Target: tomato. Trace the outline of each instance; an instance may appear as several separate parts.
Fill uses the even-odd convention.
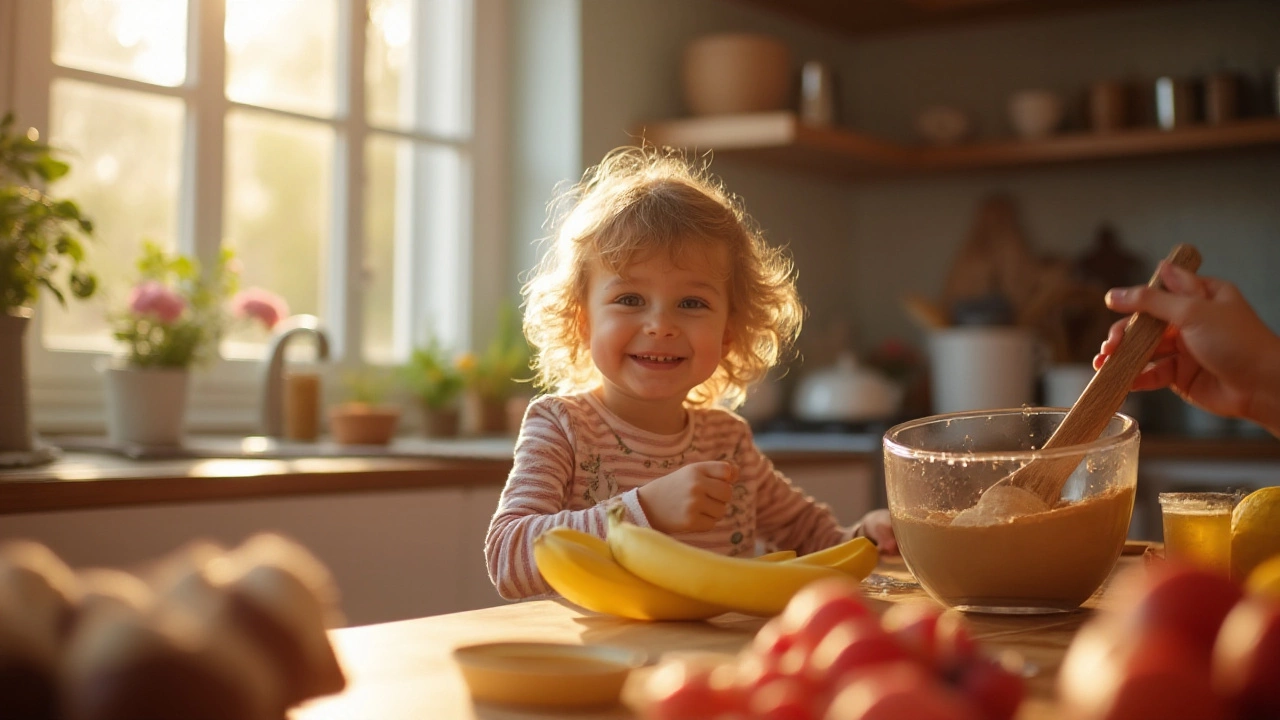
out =
[[[1025,695],[1025,689],[1023,679],[1003,667],[997,662],[984,658],[973,658],[960,669],[957,686],[960,692],[969,700],[972,705],[982,711],[983,717],[987,720],[1012,720]]]
[[[979,713],[960,696],[939,682],[931,672],[915,662],[892,662],[870,668],[840,690],[827,709],[826,720],[980,720]]]
[[[874,617],[860,597],[858,585],[849,578],[833,578],[814,582],[806,586],[793,596],[780,618],[784,630],[796,635],[796,643],[811,648],[816,647],[832,628],[847,620]]]
[[[1240,717],[1280,718],[1280,605],[1260,598],[1248,598],[1235,605],[1222,624],[1212,655],[1212,678],[1215,689],[1233,703]]]
[[[883,628],[919,660],[928,665],[935,666],[937,659],[937,642],[938,624],[942,612],[938,606],[929,601],[895,604],[886,611],[882,620]]]
[[[809,659],[807,671],[811,681],[820,686],[834,687],[845,681],[845,676],[874,665],[899,661],[910,660],[912,656],[894,637],[884,631],[872,617],[845,621],[833,628],[814,650]]]
[[[791,652],[781,658],[773,658],[750,653],[740,659],[736,667],[736,675],[735,684],[749,692],[775,680],[784,679],[795,680],[812,689],[813,685],[805,673],[806,654],[798,652]]]
[[[1155,629],[1168,630],[1180,634],[1190,642],[1190,648],[1207,659],[1211,653],[1219,628],[1227,614],[1243,596],[1241,587],[1222,574],[1173,562],[1150,566],[1122,579],[1132,589],[1136,587],[1137,600],[1122,616],[1132,632],[1140,634]]]
[[[730,683],[723,680],[724,673],[703,663],[681,660],[664,663],[648,677],[644,689],[646,699],[643,716],[649,720],[701,720],[740,712],[744,708],[745,694]]]
[[[799,646],[799,636],[784,624],[780,617],[769,621],[758,631],[750,646],[752,651],[760,655],[775,658],[781,657],[789,651]],[[811,646],[803,650],[811,649]]]
[[[813,695],[805,684],[794,678],[777,678],[757,687],[751,695],[747,705],[749,717],[755,720],[818,720],[822,715],[824,708],[817,707]]]
[[[977,643],[961,613],[954,611],[944,612],[937,620],[934,663],[936,668],[944,674],[951,675],[957,672],[978,655]]]

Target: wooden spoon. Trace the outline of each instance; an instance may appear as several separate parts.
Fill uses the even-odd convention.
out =
[[[1114,353],[1097,372],[1066,416],[1041,449],[1050,450],[1086,444],[1095,441],[1123,403],[1136,377],[1147,364],[1167,327],[1167,322],[1143,313],[1135,313],[1129,320],[1121,341]],[[985,524],[993,518],[1006,517],[1051,509],[1059,501],[1064,484],[1084,457],[1084,453],[1048,458],[1036,458],[986,490],[977,505],[957,515],[956,524]],[[1180,244],[1173,249],[1166,260],[1173,265],[1195,272],[1200,267],[1201,257],[1196,248],[1188,244]],[[1163,289],[1158,268],[1147,286]]]

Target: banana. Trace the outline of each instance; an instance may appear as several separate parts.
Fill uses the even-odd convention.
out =
[[[843,573],[836,569],[794,561],[766,562],[724,556],[688,545],[653,529],[640,527],[626,521],[621,506],[610,510],[608,543],[618,563],[635,575],[677,594],[711,603],[740,612],[765,616],[779,614],[795,592],[810,582],[829,577],[840,577]]]
[[[860,581],[866,578],[876,566],[879,559],[877,547],[867,538],[859,537],[819,551],[785,561],[792,563],[830,567],[841,571]]]
[[[701,620],[725,613],[728,609],[677,594],[643,580],[626,570],[613,559],[607,543],[600,538],[565,527],[555,527],[541,534],[534,542],[535,561],[540,572],[549,585],[569,601],[592,611],[639,620]]]
[[[758,556],[753,560],[761,562],[783,562],[797,559],[797,553],[793,550],[780,550]]]

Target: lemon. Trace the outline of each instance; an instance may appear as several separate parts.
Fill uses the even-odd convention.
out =
[[[1274,599],[1280,601],[1280,554],[1272,556],[1253,569],[1248,576],[1246,583],[1246,588],[1249,593]]]
[[[1234,508],[1231,524],[1231,553],[1232,577],[1242,580],[1249,577],[1251,571],[1269,558],[1280,553],[1280,485],[1260,489],[1248,495]]]

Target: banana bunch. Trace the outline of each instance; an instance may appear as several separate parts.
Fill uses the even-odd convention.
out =
[[[726,608],[675,593],[641,579],[623,568],[613,557],[606,541],[595,536],[565,527],[555,527],[542,533],[534,542],[534,557],[539,571],[548,584],[566,599],[588,610],[637,620],[701,620],[728,612]]]
[[[534,553],[538,569],[551,587],[573,603],[597,612],[640,620],[701,620],[732,611],[766,615],[777,614],[799,587],[821,577],[850,576],[859,581],[870,573],[879,558],[876,547],[863,537],[800,558],[792,551],[780,551],[753,559],[730,558],[689,546],[661,533],[627,523],[619,516],[611,517],[609,541],[565,527],[551,528],[535,540]],[[626,557],[637,567],[630,570]]]

